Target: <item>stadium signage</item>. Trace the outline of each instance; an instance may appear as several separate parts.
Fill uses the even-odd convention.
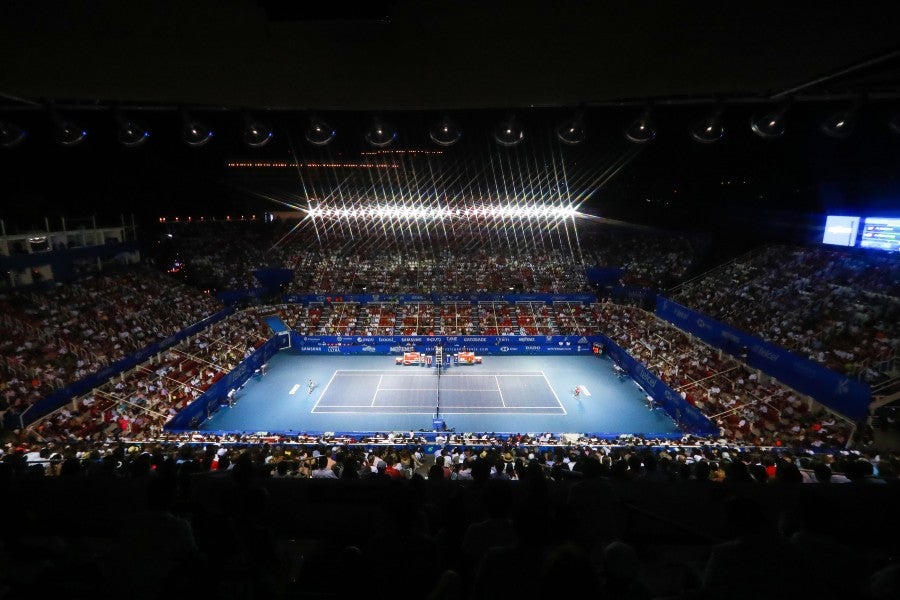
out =
[[[340,302],[347,303],[394,302],[432,302],[436,303],[451,302],[466,302],[470,303],[485,302],[542,302],[546,303],[559,302],[571,302],[590,303],[598,301],[596,295],[587,293],[567,294],[551,294],[547,293],[527,294],[520,294],[512,293],[506,294],[486,293],[460,294],[346,294],[341,293],[323,294],[293,294],[283,296],[282,300],[286,303],[304,304],[313,302],[320,303]]]
[[[726,340],[735,344],[739,344],[741,340],[737,336],[727,331],[721,331],[721,337]]]
[[[432,352],[437,345],[444,345],[444,355],[449,355],[464,349],[485,354],[546,354],[562,352],[578,352],[589,349],[590,345],[601,338],[594,336],[549,336],[545,337],[523,336],[381,336],[376,337],[346,336],[319,336],[303,337],[293,331],[291,346],[305,352],[354,354],[358,353],[381,354],[393,354],[411,351]],[[359,343],[360,339],[374,341],[370,343]]]
[[[778,361],[779,355],[773,351],[767,349],[763,347],[758,345],[754,345],[752,349],[753,353],[773,363]]]
[[[635,369],[635,378],[648,393],[653,390],[658,379],[646,368],[641,365]]]
[[[695,336],[701,340],[738,358],[750,366],[794,389],[813,398],[827,407],[855,421],[865,419],[872,396],[872,390],[861,381],[849,380],[843,375],[805,357],[791,352],[746,332],[708,317],[663,297],[657,296],[656,316]],[[696,322],[701,318],[705,327],[698,327]],[[744,348],[750,349],[746,356],[741,356]]]

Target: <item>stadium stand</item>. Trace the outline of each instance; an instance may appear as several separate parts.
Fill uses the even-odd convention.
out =
[[[894,256],[824,249],[772,245],[747,254],[676,288],[672,299],[788,349],[795,350],[832,369],[874,383],[895,374],[900,337],[900,265]]]
[[[880,449],[856,426],[806,397],[693,338],[641,308],[609,302],[349,302],[331,296],[323,301],[244,307],[62,407],[25,430],[7,431],[0,458],[6,515],[18,515],[4,527],[0,581],[11,597],[23,597],[36,589],[78,597],[105,597],[109,589],[127,589],[134,598],[248,591],[250,597],[337,599],[391,585],[398,576],[378,563],[388,548],[417,548],[417,563],[402,580],[417,596],[477,598],[507,594],[574,592],[585,585],[601,594],[646,598],[716,598],[722,582],[744,574],[721,558],[736,543],[742,551],[791,559],[790,568],[774,568],[764,584],[821,598],[871,598],[896,575],[896,511],[871,511],[896,502],[900,455]],[[300,334],[606,334],[718,424],[718,436],[664,440],[631,435],[613,439],[563,436],[556,432],[503,434],[484,432],[331,434],[302,432],[293,435],[172,433],[163,428],[169,419],[269,338],[265,317],[275,314]],[[61,286],[45,295],[35,291],[7,294],[2,314],[8,360],[4,399],[14,411],[127,353],[195,323],[220,308],[210,296],[143,268]],[[293,264],[317,265],[310,276],[320,286],[345,285],[350,289],[412,290],[430,277],[455,277],[454,288],[590,289],[551,255],[486,260],[479,268],[495,275],[470,274],[476,263],[462,263],[459,272],[437,269],[424,255],[404,264],[378,259],[349,266],[339,253],[311,253]],[[842,568],[822,572],[810,558],[822,553]],[[623,283],[665,283],[652,269]],[[239,282],[267,261],[251,259],[233,280]],[[508,544],[500,551],[486,531],[502,531]],[[132,579],[150,568],[153,574],[138,585]],[[356,576],[335,586],[347,568]],[[37,387],[24,382],[42,374]],[[761,593],[757,582],[746,593]],[[521,569],[537,560],[541,568]],[[196,573],[216,573],[213,581]]]

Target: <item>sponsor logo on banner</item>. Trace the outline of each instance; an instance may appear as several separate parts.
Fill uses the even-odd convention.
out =
[[[669,389],[665,389],[663,395],[666,399],[677,403],[683,401],[683,399],[673,391]]]
[[[317,336],[306,336],[302,339],[305,341],[312,342],[317,342],[321,340],[321,338]]]
[[[500,346],[500,351],[504,353],[508,352],[509,350],[509,348],[505,346],[501,347]]]
[[[544,348],[542,346],[530,345],[526,345],[524,348],[525,351],[540,351]]]
[[[368,345],[364,345],[361,350],[363,352],[369,353],[373,353],[377,351],[377,350],[375,346]]]
[[[686,320],[690,317],[689,313],[681,309],[676,309],[672,312],[674,312],[675,316],[681,319]]]
[[[357,337],[356,340],[359,343],[373,343],[375,342],[375,338],[373,337]]]
[[[721,335],[722,337],[727,340],[734,343],[740,343],[740,338],[734,334],[730,332],[722,330]]]
[[[588,344],[589,342],[587,338],[583,336],[576,342],[579,344]]]
[[[419,342],[421,338],[417,337],[401,337],[400,340],[402,342]]]
[[[444,338],[446,342],[457,342],[459,338],[458,336],[448,336]]]
[[[759,345],[754,345],[752,349],[753,353],[771,362],[775,363],[779,359],[779,355],[777,353]]]
[[[522,336],[522,337],[517,338],[518,342],[523,343],[531,342],[535,342],[537,338],[531,337]]]
[[[548,351],[556,351],[571,352],[573,348],[564,346],[560,347],[549,346],[545,349]]]
[[[394,337],[378,337],[376,342],[383,343],[393,343],[396,341]]]
[[[656,383],[656,379],[649,370],[642,366],[638,366],[636,380],[641,384],[645,391],[649,391],[653,389]]]
[[[301,352],[321,352],[323,351],[323,347],[319,346],[303,346],[300,348]]]
[[[389,348],[389,352],[394,353],[394,352],[399,353],[414,351],[415,347],[412,345],[400,346],[402,345],[396,345]]]
[[[463,337],[462,340],[464,343],[475,342],[480,342],[485,343],[488,341],[486,337]]]
[[[836,386],[835,393],[838,395],[846,395],[849,391],[849,380],[843,377],[838,383],[837,388]]]
[[[586,346],[577,346],[576,349],[579,352],[584,350],[585,351],[589,350],[590,349]]]
[[[698,318],[696,322],[697,327],[702,330],[704,329],[708,329],[709,327],[706,322],[702,319]]]
[[[332,353],[340,353],[342,349],[338,346],[328,346],[327,348],[327,352]]]

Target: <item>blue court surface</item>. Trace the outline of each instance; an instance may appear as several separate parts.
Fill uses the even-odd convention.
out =
[[[592,356],[485,356],[482,364],[447,367],[438,374],[437,368],[396,365],[393,356],[344,356],[298,355],[286,350],[271,358],[267,375],[251,379],[238,391],[234,407],[223,407],[201,425],[201,430],[255,432],[349,432],[431,430],[434,416],[444,419],[448,428],[468,432],[542,433],[671,434],[679,431],[670,417],[661,410],[649,410],[645,394],[632,379],[618,375],[609,358]]]

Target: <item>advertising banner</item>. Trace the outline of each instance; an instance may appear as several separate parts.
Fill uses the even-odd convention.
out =
[[[465,351],[486,355],[559,354],[589,354],[597,336],[384,336],[302,336],[292,331],[292,347],[301,353],[314,354],[402,354],[408,352],[433,353],[436,346],[442,346],[445,355]]]
[[[855,421],[859,421],[867,416],[871,395],[871,389],[861,382],[831,370],[820,364],[786,350],[740,330],[715,320],[659,295],[657,302],[656,315],[709,344],[723,350],[801,393],[808,395],[825,406]]]
[[[525,294],[507,294],[485,293],[463,294],[334,294],[301,294],[287,295],[282,298],[285,303],[338,302],[370,303],[375,302],[397,302],[401,303],[422,302],[440,303],[445,302],[467,302],[471,303],[484,302],[542,302],[546,303],[559,302],[574,302],[591,303],[596,301],[596,295],[588,293],[556,294],[545,293]]]

